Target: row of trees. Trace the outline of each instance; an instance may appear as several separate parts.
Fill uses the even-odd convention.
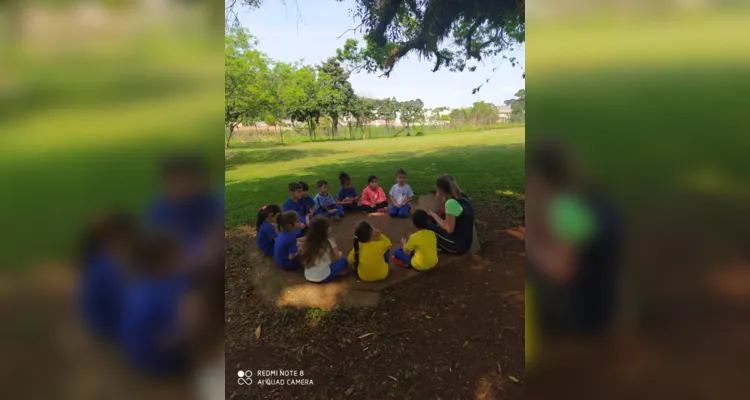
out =
[[[279,140],[283,143],[282,121],[289,120],[295,129],[297,122],[306,127],[311,140],[315,140],[316,129],[321,123],[321,118],[325,118],[332,138],[338,137],[339,125],[346,125],[350,139],[374,120],[383,120],[388,131],[398,118],[406,127],[395,134],[405,131],[409,136],[413,125],[429,121],[433,124],[444,123],[451,121],[469,121],[474,124],[490,124],[499,121],[499,110],[494,104],[477,101],[472,107],[448,111],[448,107],[438,107],[426,113],[422,99],[399,101],[394,98],[376,99],[356,96],[349,81],[351,71],[345,68],[346,49],[337,51],[337,55],[316,66],[306,65],[300,62],[288,63],[274,61],[257,49],[257,40],[244,28],[233,26],[227,30],[225,37],[225,102],[226,148],[230,146],[231,140],[237,128],[241,125],[250,126],[262,121],[278,130]],[[524,121],[524,95],[522,90],[516,94],[516,98],[504,102],[513,108],[512,121]]]
[[[289,63],[274,61],[256,48],[258,42],[246,29],[236,26],[227,31],[225,39],[225,102],[226,148],[230,146],[231,138],[239,125],[254,125],[258,121],[263,121],[268,125],[278,128],[279,138],[283,144],[282,120],[289,119],[293,125],[298,122],[306,126],[311,139],[315,141],[315,131],[322,117],[330,118],[331,125],[331,137],[338,137],[338,127],[345,121],[351,137],[374,119],[383,119],[388,127],[399,117],[406,126],[408,136],[411,125],[424,121],[424,104],[421,99],[400,102],[395,99],[373,99],[360,97],[355,94],[349,81],[350,72],[343,67],[341,57],[331,57],[319,66],[305,65],[299,62]]]

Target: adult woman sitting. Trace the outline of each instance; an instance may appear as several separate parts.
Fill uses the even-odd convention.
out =
[[[471,249],[474,232],[474,213],[473,206],[467,195],[459,188],[453,177],[447,174],[441,174],[436,180],[436,192],[441,199],[445,199],[445,205],[444,218],[430,209],[429,213],[433,220],[428,228],[436,234],[439,248],[449,253],[456,254],[465,254]]]

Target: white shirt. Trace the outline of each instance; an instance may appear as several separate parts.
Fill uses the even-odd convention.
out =
[[[330,266],[333,261],[330,250],[328,249],[319,255],[317,259],[312,262],[310,267],[306,267],[304,271],[306,280],[313,282],[319,282],[324,280],[329,277],[331,273]],[[328,238],[332,248],[335,250],[337,246],[333,238]]]
[[[409,197],[413,197],[414,194],[411,188],[408,184],[404,184],[404,186],[399,186],[398,183],[393,185],[391,189],[389,194],[393,197],[398,204],[402,205],[406,202]]]

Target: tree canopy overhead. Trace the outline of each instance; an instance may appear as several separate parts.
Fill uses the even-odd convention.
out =
[[[453,71],[463,71],[469,61],[481,61],[486,58],[500,55],[515,65],[517,60],[508,53],[525,41],[525,0],[357,0],[352,14],[360,24],[352,30],[365,33],[366,46],[354,61],[359,61],[368,72],[382,71],[387,77],[401,58],[411,53],[415,53],[428,60],[434,60],[433,72],[445,66]],[[472,72],[476,67],[468,67]]]
[[[343,48],[337,51],[337,58],[350,64],[356,69],[371,72],[382,72],[387,78],[400,59],[410,54],[415,54],[434,63],[433,72],[445,67],[453,71],[475,70],[477,66],[468,66],[469,61],[479,62],[499,56],[515,66],[518,61],[512,54],[516,47],[525,42],[525,0],[354,0],[352,15],[357,25],[348,31],[364,34],[364,47],[360,49],[356,40],[348,39]],[[237,1],[251,8],[257,8],[264,0],[229,0],[228,10],[232,10]]]

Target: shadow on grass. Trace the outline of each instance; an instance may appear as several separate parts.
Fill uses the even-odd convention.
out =
[[[290,181],[326,179],[331,183],[331,192],[335,195],[338,191],[338,174],[343,171],[349,174],[358,193],[365,187],[367,176],[373,174],[380,178],[380,185],[386,193],[395,182],[394,174],[397,168],[406,168],[409,184],[417,195],[426,193],[434,187],[434,180],[440,173],[451,173],[457,180],[462,189],[479,205],[490,207],[494,210],[502,210],[509,206],[517,216],[523,208],[522,201],[518,196],[509,196],[497,193],[525,193],[524,144],[507,144],[490,146],[478,144],[453,149],[447,148],[421,155],[406,151],[391,153],[371,159],[357,159],[335,164],[301,168],[293,174],[280,175],[270,178],[261,178],[227,182],[226,189],[226,225],[229,229],[253,223],[258,209],[266,203],[282,204],[288,196],[287,185]],[[265,158],[271,160],[273,152],[266,152]],[[291,159],[296,156],[292,153],[285,153]],[[316,194],[313,188],[311,195]]]
[[[318,149],[306,147],[288,147],[280,146],[278,147],[272,147],[261,150],[249,150],[237,151],[230,153],[225,162],[225,170],[231,170],[243,165],[256,164],[270,162],[285,162],[310,157],[332,155],[340,152],[340,151],[328,149]]]
[[[99,77],[93,82],[86,82],[82,84],[68,83],[51,84],[47,82],[35,83],[25,86],[23,90],[12,94],[0,109],[0,120],[7,118],[17,119],[38,114],[40,109],[45,109],[56,106],[59,102],[64,101],[66,107],[109,107],[128,104],[132,102],[148,100],[152,101],[159,98],[173,99],[183,94],[190,93],[199,88],[202,84],[189,77],[185,77],[163,74],[142,74],[124,73],[109,80]],[[116,97],[110,94],[117,93]]]

